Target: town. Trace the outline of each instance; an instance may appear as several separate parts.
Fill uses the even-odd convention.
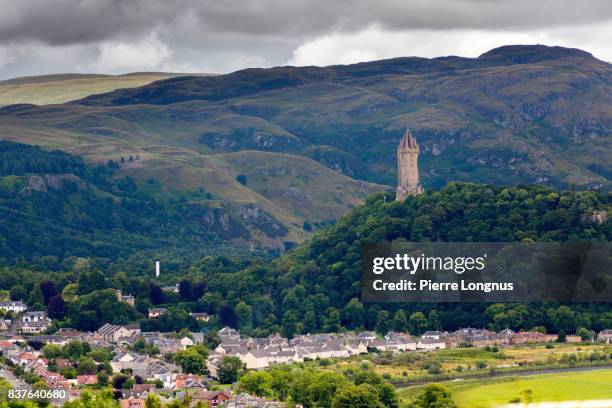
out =
[[[427,331],[419,336],[390,331],[384,335],[369,331],[338,333],[322,333],[298,335],[289,339],[276,334],[263,338],[243,337],[236,329],[225,327],[214,333],[192,332],[166,333],[142,331],[138,324],[113,325],[105,324],[93,332],[84,332],[64,327],[51,334],[48,330],[52,323],[44,311],[30,311],[22,301],[0,302],[0,310],[5,317],[0,320],[0,350],[4,364],[3,375],[15,389],[41,385],[50,390],[64,390],[70,398],[78,398],[87,387],[112,386],[122,408],[144,408],[148,394],[155,394],[165,401],[188,398],[192,401],[200,401],[211,407],[270,407],[283,406],[281,402],[258,397],[238,390],[226,380],[227,374],[222,373],[232,361],[240,363],[236,370],[247,371],[265,370],[275,366],[329,359],[343,359],[375,353],[426,353],[438,350],[468,347],[485,348],[561,342],[573,343],[587,342],[612,344],[612,329],[604,330],[593,336],[562,334],[545,334],[537,331],[517,332],[508,329],[496,332],[483,329],[463,328],[453,332]],[[149,319],[156,319],[167,311],[162,308],[152,308],[149,312]],[[199,314],[195,317],[206,321],[210,316]]]

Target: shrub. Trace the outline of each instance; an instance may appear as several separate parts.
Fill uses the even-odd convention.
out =
[[[243,174],[241,174],[236,176],[236,181],[237,181],[241,184],[246,186],[247,184],[247,176]]]

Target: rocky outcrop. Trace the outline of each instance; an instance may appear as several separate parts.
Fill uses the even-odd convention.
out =
[[[249,240],[254,232],[259,231],[271,238],[275,238],[287,235],[288,229],[273,216],[265,211],[255,204],[231,204],[227,206],[223,205],[215,207],[210,207],[203,204],[191,204],[189,207],[189,216],[197,219],[217,234],[220,238],[229,240],[240,239]]]
[[[30,195],[36,192],[42,193],[55,190],[69,189],[80,190],[85,188],[85,183],[77,176],[73,174],[46,174],[42,175],[34,175],[29,177],[27,184],[20,192],[21,194]]]
[[[257,228],[269,237],[273,238],[286,235],[288,231],[286,227],[275,219],[272,215],[266,212],[258,206],[254,204],[246,204],[238,207],[236,213],[243,223]]]

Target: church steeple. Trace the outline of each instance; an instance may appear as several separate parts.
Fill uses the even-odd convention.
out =
[[[398,172],[398,179],[396,191],[396,201],[404,201],[407,196],[420,194],[424,191],[419,181],[418,162],[418,157],[420,150],[416,140],[407,128],[397,148]]]

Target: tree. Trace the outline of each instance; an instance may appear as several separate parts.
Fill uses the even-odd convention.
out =
[[[438,384],[428,384],[410,407],[411,408],[457,408],[451,397],[451,394],[449,390],[443,386]]]
[[[334,307],[328,307],[323,327],[323,330],[327,332],[339,332],[341,328],[340,315],[339,311]]]
[[[68,312],[66,305],[61,295],[58,294],[52,297],[51,297],[48,303],[47,309],[48,311],[48,315],[51,319],[60,320],[64,319],[67,316]]]
[[[297,330],[298,318],[294,311],[289,310],[284,313],[282,323],[282,334],[288,338],[292,338]]]
[[[271,374],[273,378],[272,389],[274,393],[275,397],[282,401],[285,401],[289,395],[291,388],[296,376],[295,373],[285,367],[278,367],[270,370],[270,374]]]
[[[345,386],[338,391],[332,401],[331,408],[385,408],[379,400],[376,392],[370,384],[362,384],[358,386],[352,385]]]
[[[253,311],[252,307],[243,301],[240,301],[236,306],[235,311],[237,318],[238,327],[240,331],[248,333],[252,328],[253,322]]]
[[[376,387],[379,395],[379,399],[383,404],[386,408],[398,408],[399,404],[397,394],[394,387],[390,383],[386,382],[382,382],[376,385]]]
[[[344,317],[344,321],[347,327],[351,329],[357,329],[363,327],[364,313],[364,308],[362,303],[357,298],[353,298],[348,302],[344,308],[343,313]]]
[[[84,350],[83,343],[78,340],[73,340],[64,346],[63,350],[63,354],[68,358],[73,361],[77,360],[84,354]]]
[[[148,408],[161,408],[164,406],[163,405],[160,398],[157,394],[153,393],[149,393],[145,401],[145,407]]]
[[[187,373],[202,374],[206,374],[206,357],[199,353],[193,346],[185,350],[182,350],[177,353],[176,354],[174,359],[176,363],[180,365],[183,371]]]
[[[409,322],[411,334],[420,335],[426,330],[428,324],[427,320],[425,316],[422,312],[414,312],[410,317]]]
[[[49,280],[42,280],[39,284],[41,292],[43,296],[44,304],[48,305],[50,300],[54,297],[59,295],[59,291],[55,285],[55,283]]]
[[[315,312],[311,310],[310,310],[305,313],[303,321],[303,327],[305,332],[307,333],[311,333],[315,331],[317,327],[317,321]]]
[[[593,339],[594,337],[594,333],[591,331],[583,327],[580,327],[576,332],[577,335],[581,337],[582,341],[589,341]]]
[[[119,408],[119,404],[113,397],[112,390],[106,389],[108,390],[103,390],[94,394],[88,390],[83,391],[80,398],[78,399],[67,402],[62,407],[69,408]]]
[[[62,347],[58,345],[54,344],[46,344],[42,349],[43,356],[48,359],[51,360],[61,357],[63,353],[62,351]]]
[[[179,283],[179,294],[182,300],[189,301],[192,299],[193,283],[190,279],[182,279]]]
[[[232,356],[224,356],[219,366],[218,371],[218,378],[220,383],[225,384],[232,384],[238,381],[239,376],[240,376],[244,369],[244,364],[238,357]]]
[[[161,287],[158,285],[154,283],[150,283],[149,292],[149,296],[151,300],[151,301],[154,305],[158,305],[164,303],[164,293]]]
[[[93,359],[89,357],[81,357],[79,360],[77,368],[77,374],[80,375],[91,375],[96,374],[97,370],[97,367]]]
[[[376,331],[381,334],[385,335],[389,332],[391,325],[391,321],[390,314],[387,310],[382,310],[378,312],[376,320]]]
[[[331,372],[329,373],[323,373],[318,376],[308,388],[309,401],[310,400],[318,406],[329,407],[336,393],[343,388],[349,385],[349,382],[342,374]]]
[[[95,270],[88,273],[81,274],[78,285],[79,290],[79,294],[86,294],[106,288],[106,280],[104,274],[97,270]]]
[[[118,374],[112,377],[112,384],[114,389],[123,389],[123,385],[124,385],[128,378],[126,375],[122,374]]]
[[[400,332],[404,332],[408,331],[408,320],[405,313],[402,309],[399,309],[395,314],[393,318],[392,325],[392,329],[395,331]]]
[[[442,329],[442,326],[440,321],[440,317],[438,311],[435,309],[431,309],[428,315],[428,326],[430,330],[432,330],[437,331]]]
[[[248,393],[261,397],[269,397],[273,394],[272,390],[273,378],[270,373],[263,371],[251,371],[241,377],[238,385],[239,389]]]
[[[74,283],[70,283],[72,284],[67,284],[63,289],[61,294],[62,298],[65,302],[75,302],[78,298],[78,284]]]
[[[247,176],[243,174],[240,174],[236,176],[236,181],[237,181],[241,184],[246,186],[247,184]]]
[[[237,328],[237,316],[234,310],[231,306],[227,304],[223,304],[219,311],[219,319],[222,326],[228,326],[233,328]]]
[[[561,329],[562,330],[559,330],[558,336],[556,341],[560,343],[562,342],[566,342],[567,341],[566,337],[566,333],[565,330]]]

